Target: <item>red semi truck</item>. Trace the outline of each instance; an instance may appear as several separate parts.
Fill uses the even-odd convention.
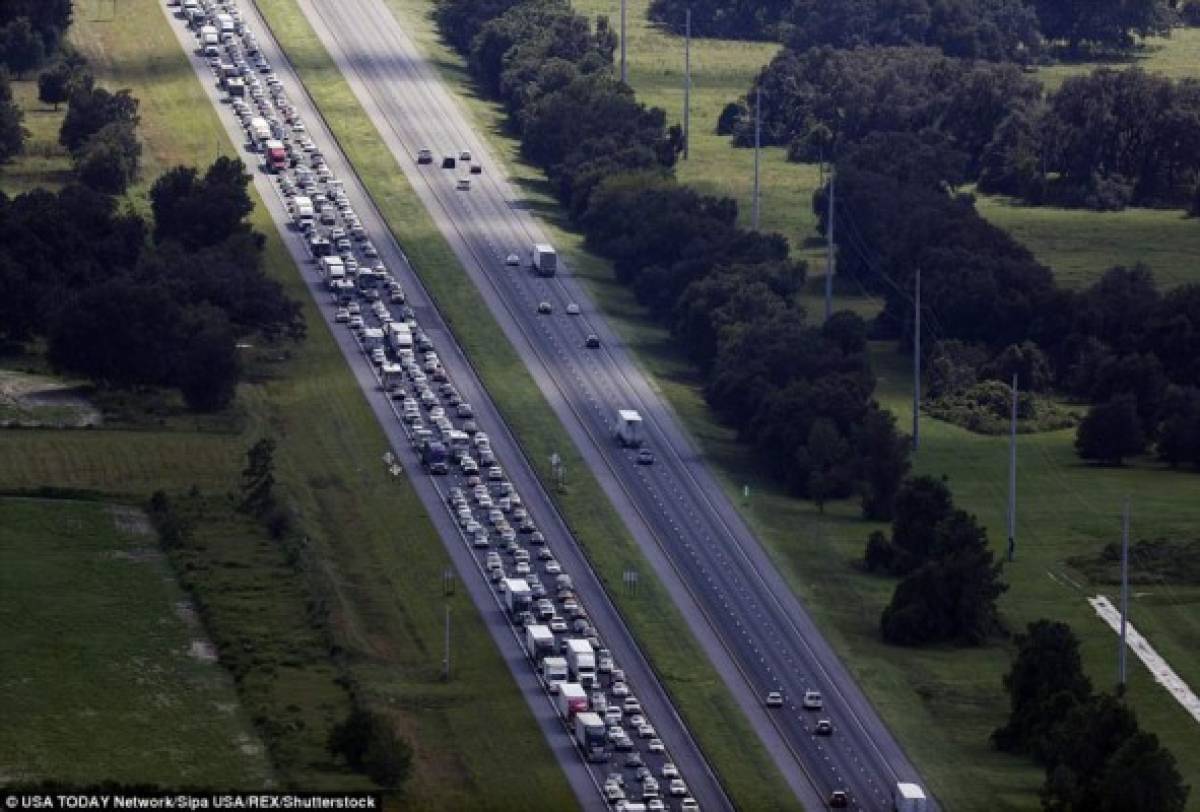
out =
[[[274,174],[284,171],[288,166],[288,157],[284,145],[281,141],[272,139],[267,141],[265,146],[266,160],[268,171]]]

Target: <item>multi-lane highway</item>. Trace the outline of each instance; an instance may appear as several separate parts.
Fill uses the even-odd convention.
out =
[[[847,790],[854,808],[890,808],[892,788],[897,780],[919,780],[918,774],[723,493],[692,444],[568,269],[550,280],[533,275],[527,261],[515,269],[504,264],[510,252],[526,258],[532,243],[549,241],[525,209],[484,142],[473,132],[467,117],[382,0],[298,0],[399,163],[550,402],[684,612],[692,628],[806,806],[818,807],[836,790]],[[636,466],[633,453],[619,448],[610,437],[616,409],[638,409],[657,462],[649,466]],[[470,190],[458,189],[456,172],[414,161],[422,147],[439,156],[467,149],[485,165],[483,175],[471,176]],[[801,700],[809,689],[823,694],[823,709],[803,710]],[[773,689],[784,693],[784,708],[763,710],[762,699]],[[816,736],[817,718],[833,721],[833,736]],[[601,338],[601,349],[584,348],[585,336],[594,333]],[[537,313],[540,301],[552,304],[551,315]],[[580,305],[580,316],[565,315],[569,303]]]
[[[729,802],[654,674],[583,557],[473,371],[444,324],[341,151],[254,8],[246,4],[241,13],[257,36],[258,49],[269,62],[267,78],[279,85],[270,92],[278,101],[285,90],[288,102],[306,123],[306,133],[320,150],[374,242],[385,265],[404,286],[416,321],[437,347],[442,364],[464,398],[473,404],[478,424],[487,427],[496,456],[504,465],[504,473],[545,535],[562,570],[572,575],[573,588],[599,635],[640,700],[667,752],[646,757],[657,770],[665,757],[675,761],[690,791],[704,809],[728,809]],[[583,763],[527,659],[527,654],[484,575],[484,550],[467,546],[446,498],[449,482],[420,475],[419,459],[398,417],[394,400],[381,390],[376,373],[351,331],[337,322],[325,281],[318,275],[304,237],[294,228],[279,188],[260,168],[261,154],[246,155],[256,184],[323,315],[401,464],[416,475],[411,478],[486,624],[585,810],[604,809],[600,786],[609,772],[622,772],[623,754],[606,763]],[[226,105],[231,99],[216,88],[210,67],[195,54],[195,40],[174,17],[173,26],[210,98],[222,109],[222,121],[235,144],[245,142],[246,133]],[[255,100],[256,112],[278,114],[277,107]],[[630,794],[642,791],[630,775]],[[646,752],[648,742],[639,738],[635,745]],[[549,562],[540,561],[536,567],[546,573]],[[332,186],[323,182],[317,186],[331,194]]]

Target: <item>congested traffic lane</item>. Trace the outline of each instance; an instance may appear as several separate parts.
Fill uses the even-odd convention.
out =
[[[475,405],[479,421],[492,427],[496,453],[507,461],[506,472],[547,534],[554,533],[556,555],[573,575],[577,592],[618,663],[623,665],[659,735],[670,747],[670,757],[677,761],[692,793],[701,799],[705,808],[726,808],[722,793],[706,785],[707,768],[626,630],[556,514],[473,373],[405,261],[401,250],[388,236],[379,217],[329,135],[253,10],[245,10],[259,36],[260,44],[291,94],[291,100],[303,113],[309,134],[322,145],[327,162],[356,202],[355,207],[374,238],[384,263],[399,277],[403,277],[417,318],[444,355],[444,362],[465,396]],[[326,318],[361,385],[401,461],[412,472],[420,469],[392,407],[393,401],[380,393],[371,365],[364,363],[354,336],[334,321],[336,313],[320,280],[310,272],[305,277]],[[482,578],[465,577],[480,565],[461,541],[447,546],[503,652],[529,699],[530,671],[518,639],[508,629],[502,634],[496,622],[503,619],[495,593],[491,594]],[[445,491],[427,477],[412,477],[445,541],[458,536],[459,529],[445,510]],[[545,715],[546,703],[530,702],[562,762],[564,749],[573,750],[556,716],[551,720]],[[595,800],[599,781],[610,767],[596,764],[581,799],[589,808]],[[289,249],[300,263],[310,260],[299,234],[285,232]],[[269,204],[278,187],[256,174],[255,181]],[[569,775],[579,776],[578,763],[572,752],[564,763]],[[237,141],[245,135],[223,115],[223,121]],[[272,213],[285,229],[287,220],[281,208],[272,206]],[[220,97],[207,79],[204,85],[215,101]],[[572,780],[573,786],[580,792],[579,780]],[[182,42],[187,43],[187,36],[180,32]],[[195,60],[203,77],[202,63]]]
[[[772,725],[788,751],[781,761],[793,779],[800,768],[808,780],[792,783],[804,800],[821,804],[837,789],[849,790],[852,804],[875,809],[890,805],[890,787],[898,778],[915,779],[916,771],[765,555],[663,403],[569,273],[549,280],[535,276],[528,267],[509,268],[503,260],[510,251],[526,254],[531,243],[548,241],[500,175],[500,169],[433,71],[379,0],[352,0],[330,4],[301,0],[301,5],[422,198],[588,460],[624,514],[650,558],[667,563],[660,570],[703,644],[706,624],[718,645],[705,647],[751,714],[770,750]],[[632,453],[613,445],[608,429],[617,408],[636,408],[643,414],[650,443],[659,460],[653,466],[637,467]],[[472,178],[469,191],[458,189],[454,176],[435,166],[417,166],[413,158],[422,147],[439,155],[466,147],[485,161],[484,175]],[[826,695],[822,715],[800,709],[799,698],[812,688]],[[769,690],[783,691],[785,706],[765,715],[758,706]],[[836,732],[830,737],[815,735],[817,718],[829,718]],[[588,333],[599,335],[603,348],[589,351],[582,343]],[[562,316],[568,303],[580,304],[581,316]],[[541,300],[552,304],[551,317],[536,312]]]

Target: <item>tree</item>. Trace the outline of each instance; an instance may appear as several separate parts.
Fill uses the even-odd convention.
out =
[[[117,121],[107,125],[89,138],[75,154],[76,169],[81,182],[98,191],[114,195],[122,194],[137,176],[142,148],[134,131],[133,125],[124,121]]]
[[[185,316],[184,333],[187,337],[181,349],[177,377],[178,384],[188,406],[196,411],[211,412],[222,409],[232,401],[240,374],[240,364],[234,333],[229,320],[222,311],[210,306],[192,308]]]
[[[275,482],[274,473],[274,454],[276,446],[272,438],[264,437],[255,443],[247,452],[247,464],[242,473],[242,498],[240,509],[245,512],[260,517],[264,517],[275,504],[273,488]]]
[[[24,118],[24,114],[20,107],[13,100],[10,81],[6,73],[0,70],[0,163],[6,162],[23,151],[24,141],[28,134],[22,125]]]
[[[895,499],[895,516],[892,526],[892,543],[897,549],[895,570],[899,575],[909,572],[927,561],[936,544],[935,533],[938,526],[951,516],[954,509],[951,493],[945,481],[926,475],[911,478],[902,485]]]
[[[1040,760],[1046,751],[1047,737],[1073,707],[1088,700],[1092,691],[1091,683],[1083,671],[1078,639],[1066,623],[1042,619],[1028,624],[1025,633],[1014,636],[1017,652],[1009,672],[1003,677],[1003,685],[1009,696],[1010,714],[1008,722],[993,732],[991,739],[996,748],[1009,752],[1029,752]]]
[[[19,78],[28,71],[40,65],[45,57],[45,44],[40,34],[34,30],[28,18],[19,17],[0,27],[0,61]]]
[[[911,444],[908,438],[897,430],[895,418],[891,412],[871,405],[854,436],[856,456],[858,463],[863,517],[872,520],[890,520],[893,516],[896,497],[910,468],[910,454]]]
[[[1193,387],[1172,387],[1167,393],[1157,433],[1158,440],[1156,446],[1158,457],[1173,467],[1188,465],[1200,468],[1200,389]]]
[[[1158,810],[1162,812],[1183,812],[1191,788],[1184,785],[1174,757],[1167,749],[1161,746],[1156,736],[1145,732],[1136,732],[1127,739],[1106,763],[1103,775],[1099,782],[1099,795],[1103,804],[1096,808],[1105,812],[1122,812],[1135,809]]]
[[[823,513],[825,503],[828,499],[837,497],[849,490],[850,478],[848,463],[850,446],[842,436],[833,422],[824,416],[814,420],[805,445],[798,454],[798,465],[807,471],[807,494],[817,504],[819,512]]]
[[[1076,451],[1081,458],[1109,465],[1122,465],[1125,457],[1142,453],[1145,449],[1146,441],[1137,412],[1136,401],[1132,395],[1122,394],[1114,397],[1106,402],[1094,405],[1078,427],[1075,443]]]
[[[59,138],[60,143],[73,153],[80,149],[90,137],[109,124],[123,122],[136,127],[139,121],[137,113],[139,101],[126,89],[113,94],[103,88],[94,87],[87,83],[80,83],[70,93],[68,110],[61,126]]]
[[[938,525],[934,533],[935,556],[915,570],[897,586],[891,601],[882,613],[880,623],[883,640],[896,645],[919,645],[938,642],[946,642],[961,645],[978,645],[1001,628],[995,601],[1008,587],[1000,581],[1000,566],[987,546],[986,532],[977,523],[974,517],[957,509]]]
[[[56,112],[60,103],[67,101],[72,77],[72,69],[64,62],[59,60],[38,75],[38,99],[46,104],[52,104]]]
[[[1084,42],[1122,49],[1131,46],[1133,33],[1143,36],[1167,32],[1169,19],[1164,6],[1159,0],[1089,0],[1085,2],[1064,2],[1060,0],[1032,0],[1031,4],[1036,13],[1042,34],[1048,40],[1066,41],[1073,52],[1077,51]]]
[[[1108,694],[1099,694],[1075,706],[1051,732],[1047,744],[1045,760],[1047,778],[1042,790],[1043,807],[1049,810],[1102,810],[1111,809],[1115,812],[1120,808],[1106,806],[1103,783],[1110,759],[1138,729],[1136,717],[1122,701]]]
[[[250,229],[243,219],[254,209],[247,190],[249,179],[242,161],[222,156],[212,164],[201,178],[195,168],[178,166],[161,175],[152,186],[150,195],[154,219],[154,241],[175,240],[185,248],[193,250],[222,243],[235,234]]]
[[[350,767],[365,774],[379,786],[392,789],[402,787],[410,774],[413,755],[412,746],[394,731],[386,719],[378,714],[355,707],[344,721],[332,729],[328,743],[328,749],[332,755],[343,757]]]

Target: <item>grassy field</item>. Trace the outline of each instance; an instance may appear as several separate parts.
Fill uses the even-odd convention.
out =
[[[108,779],[126,782],[258,787],[269,784],[271,769],[262,744],[241,707],[229,675],[203,653],[207,643],[185,595],[175,582],[142,513],[116,504],[6,497],[0,502],[0,667],[0,783],[51,778],[83,784]]]
[[[378,460],[387,443],[324,327],[266,213],[259,207],[252,222],[267,235],[266,262],[270,272],[303,302],[311,336],[302,347],[265,350],[249,359],[252,373],[229,419],[212,424],[164,409],[129,421],[131,429],[0,432],[0,488],[68,485],[143,498],[156,488],[184,494],[194,485],[216,504],[236,482],[245,449],[265,433],[277,439],[276,472],[281,492],[308,544],[304,573],[282,567],[277,545],[272,560],[227,513],[201,523],[190,555],[198,594],[208,594],[217,625],[241,644],[240,659],[253,668],[242,683],[241,697],[261,729],[284,743],[275,751],[281,780],[301,786],[360,785],[336,770],[323,750],[328,729],[348,708],[345,680],[392,717],[414,744],[417,758],[406,801],[420,809],[511,808],[537,798],[549,808],[572,808],[574,798],[468,598],[460,594],[448,599],[456,620],[455,680],[440,682],[442,615],[441,574],[450,564],[412,488],[387,476]],[[176,162],[207,163],[217,154],[235,153],[154,0],[128,0],[116,22],[92,21],[90,8],[78,9],[71,39],[89,58],[101,84],[131,88],[140,101],[146,181]],[[24,159],[0,174],[0,189],[14,190],[40,171]],[[145,181],[129,195],[131,205],[145,206]],[[325,655],[313,663],[298,647],[309,651],[317,638]],[[312,624],[327,610],[329,623]]]
[[[987,746],[987,734],[1003,721],[1007,708],[1000,684],[1011,650],[1000,642],[972,651],[939,649],[899,653],[878,641],[878,618],[895,582],[865,575],[855,567],[873,525],[861,521],[855,504],[829,505],[824,513],[775,489],[730,431],[715,423],[702,398],[699,383],[664,331],[649,321],[628,292],[613,281],[606,264],[579,252],[579,236],[560,230],[553,234],[652,378],[701,445],[729,493],[741,503],[741,486],[751,484],[752,498],[742,508],[781,567],[947,805],[956,810],[1035,809],[1041,774],[1026,761],[997,754]],[[1022,437],[1020,548],[1017,561],[1006,570],[1012,589],[1001,602],[1010,627],[1019,630],[1027,620],[1048,616],[1070,621],[1083,638],[1087,666],[1098,687],[1111,688],[1115,672],[1115,637],[1094,616],[1084,597],[1109,590],[1089,587],[1062,562],[1072,554],[1094,551],[1119,534],[1119,499],[1132,495],[1138,537],[1191,533],[1200,522],[1196,477],[1142,464],[1123,469],[1096,470],[1078,465],[1069,431]],[[1177,283],[1194,274],[1192,225],[1173,212],[1132,211],[1093,220],[1081,213],[1025,209],[999,212],[1005,201],[983,200],[980,208],[1029,242],[1043,260],[1067,259],[1064,284],[1082,284],[1108,265],[1149,256],[1164,282]],[[678,169],[681,180],[738,198],[745,219],[749,211],[749,152],[734,150],[711,132],[721,105],[743,91],[774,50],[770,45],[694,41],[693,158]],[[1006,450],[1004,440],[974,436],[946,424],[926,421],[917,471],[948,475],[959,502],[1002,535]],[[561,215],[537,170],[519,161],[515,142],[502,135],[499,110],[475,97],[459,60],[430,34],[423,0],[388,0],[444,73],[536,206],[552,226],[562,226]],[[1146,587],[1134,602],[1133,619],[1191,684],[1199,682],[1197,588]],[[644,22],[644,2],[630,2],[630,79],[643,100],[677,112],[681,103],[681,42]],[[786,164],[781,150],[767,150],[763,222],[797,241],[813,235],[809,196],[817,181],[815,168]],[[1132,668],[1131,698],[1145,726],[1160,734],[1175,753],[1190,784],[1200,784],[1200,739],[1194,725],[1139,665]],[[879,395],[905,428],[912,423],[905,386],[910,372],[889,347],[878,347],[875,360],[881,379]],[[616,18],[616,2],[577,0],[577,9]],[[846,296],[840,303],[870,313],[878,303]],[[1078,229],[1074,217],[1093,230],[1073,234],[1063,224]],[[801,247],[800,254],[814,258],[813,247]],[[1175,39],[1170,48],[1186,46],[1187,39]]]
[[[571,489],[555,498],[604,582],[613,590],[625,569],[634,568],[643,573],[637,596],[615,591],[613,596],[733,797],[746,809],[788,808],[789,793],[780,775],[775,771],[721,681],[712,670],[638,550],[519,359],[410,188],[349,89],[292,0],[259,0],[259,5],[333,130],[479,373],[544,482],[553,482],[548,457],[557,450],[571,474]],[[428,36],[428,30],[412,26],[409,35]]]

